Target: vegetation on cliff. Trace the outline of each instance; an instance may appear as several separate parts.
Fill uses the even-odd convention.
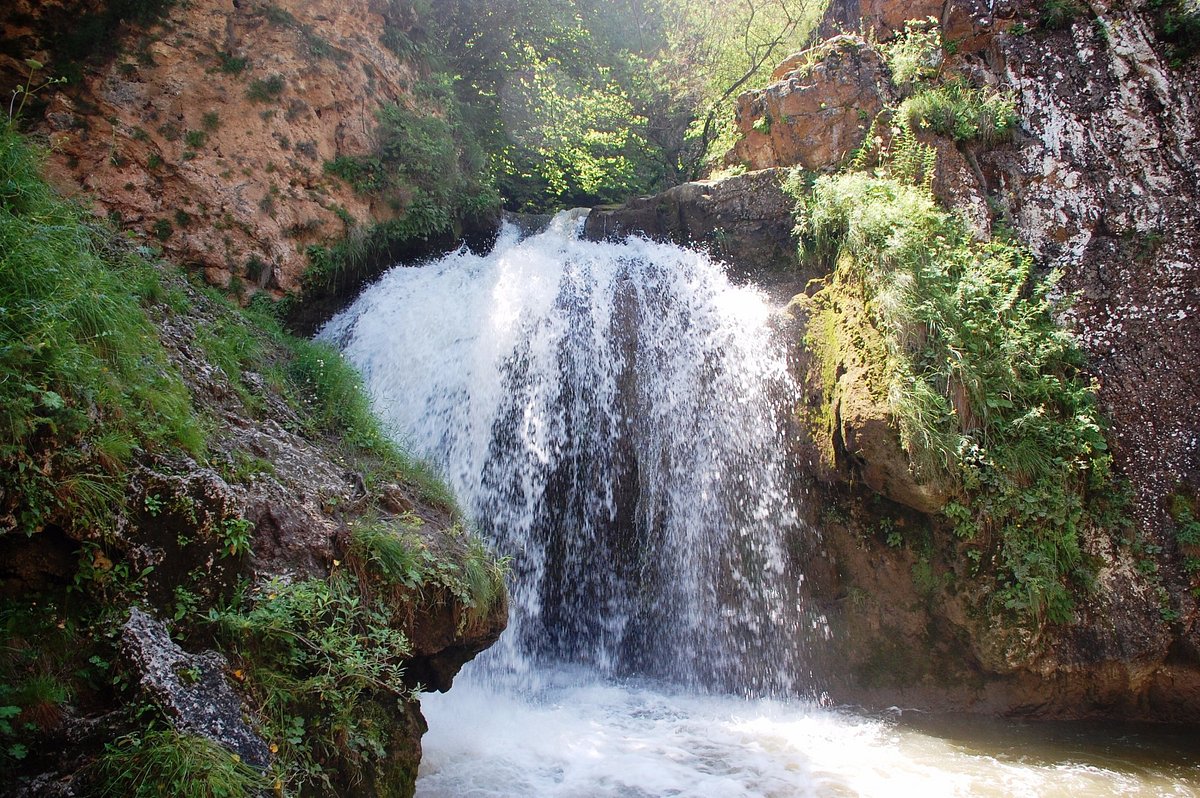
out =
[[[940,208],[932,192],[937,150],[916,138],[920,129],[958,140],[993,142],[1007,134],[1016,122],[1012,102],[995,91],[970,87],[961,77],[937,77],[942,45],[936,27],[912,25],[886,48],[893,78],[908,86],[909,97],[873,124],[862,147],[841,173],[816,178],[797,173],[790,188],[800,201],[797,219],[808,256],[827,262],[834,274],[817,299],[808,339],[824,374],[837,366],[841,347],[876,346],[861,351],[871,392],[889,408],[918,481],[945,483],[954,497],[942,509],[980,578],[996,580],[987,608],[1039,622],[1069,620],[1076,593],[1089,587],[1092,569],[1080,546],[1086,528],[1104,523],[1101,496],[1108,486],[1110,461],[1093,385],[1084,372],[1085,358],[1076,341],[1059,323],[1060,303],[1054,300],[1055,274],[1036,276],[1031,253],[1003,233],[981,242],[961,218]],[[854,332],[836,295],[858,296],[867,313],[852,320],[871,329]],[[837,401],[836,383],[825,377],[825,401]],[[817,422],[828,426],[831,414],[823,413]]]
[[[977,243],[961,221],[939,208],[927,190],[889,176],[852,173],[819,178],[806,198],[802,229],[814,248],[831,254],[840,280],[857,284],[864,295],[870,321],[884,341],[877,388],[891,409],[914,467],[925,478],[947,477],[961,494],[943,510],[960,538],[973,544],[967,554],[983,572],[1000,575],[997,596],[1004,608],[1039,619],[1067,620],[1072,604],[1069,579],[1079,588],[1087,585],[1087,569],[1079,544],[1084,525],[1095,521],[1087,497],[1106,486],[1109,459],[1092,386],[1081,370],[1084,360],[1076,342],[1058,324],[1050,297],[1054,281],[1031,276],[1032,259],[1018,244],[1001,240]]]
[[[419,686],[407,667],[416,657],[438,656],[412,639],[425,608],[457,607],[459,645],[481,647],[497,633],[496,616],[503,608],[503,567],[458,521],[446,486],[387,439],[371,412],[356,373],[330,347],[290,337],[262,304],[245,311],[187,280],[57,195],[43,182],[38,151],[10,126],[0,130],[0,385],[3,397],[0,455],[4,464],[0,623],[6,643],[0,655],[0,770],[9,778],[48,772],[98,794],[250,795],[270,784],[286,793],[341,794],[344,785],[367,779],[403,794],[415,779],[416,716],[409,703]],[[171,622],[175,638],[191,649],[215,646],[235,661],[227,672],[187,666],[171,677],[186,687],[212,678],[237,686],[271,760],[265,773],[237,762],[221,739],[197,733],[143,686],[150,677],[125,650],[129,607],[141,607]],[[377,563],[381,552],[406,553],[401,574]],[[336,468],[349,469],[358,493],[339,494]],[[285,538],[321,531],[331,537],[310,542]],[[280,532],[289,514],[302,519],[297,530]]]
[[[40,176],[40,165],[27,144],[10,126],[0,130],[0,431],[0,483],[2,502],[0,522],[5,530],[28,535],[64,518],[78,528],[105,528],[122,498],[122,480],[136,449],[160,452],[173,446],[198,456],[204,449],[203,437],[178,372],[167,359],[141,303],[164,301],[164,290],[155,269],[131,247],[124,245],[77,207],[58,198]]]

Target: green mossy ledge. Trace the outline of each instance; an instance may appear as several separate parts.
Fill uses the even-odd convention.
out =
[[[332,348],[288,336],[266,305],[242,309],[155,259],[152,246],[124,239],[53,193],[42,179],[37,148],[9,127],[0,130],[0,467],[0,621],[5,641],[0,663],[0,773],[18,792],[59,780],[82,794],[136,796],[164,794],[254,796],[263,788],[304,795],[412,795],[424,726],[415,697],[421,688],[447,689],[458,667],[497,639],[507,620],[504,567],[465,526],[451,494],[431,471],[399,450],[382,434],[355,373]],[[153,684],[202,685],[232,689],[270,761],[250,768]],[[130,610],[147,625],[161,624],[171,667],[165,679],[151,680],[144,656],[130,656]]]

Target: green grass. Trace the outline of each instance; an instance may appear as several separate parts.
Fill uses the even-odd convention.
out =
[[[475,610],[477,615],[486,615],[503,595],[507,561],[497,559],[478,536],[467,535],[460,527],[445,551],[435,551],[426,544],[419,532],[419,518],[395,521],[366,521],[353,526],[351,533],[351,552],[385,583],[411,590],[422,591],[428,587],[445,588],[467,607]]]
[[[0,524],[31,535],[53,519],[66,523],[106,525],[119,501],[122,472],[134,450],[162,451],[177,447],[198,455],[203,451],[203,439],[191,409],[189,395],[169,361],[143,306],[161,297],[162,289],[156,271],[75,206],[57,197],[41,177],[40,153],[10,127],[0,130],[0,476],[3,495]]]
[[[286,334],[272,309],[259,303],[243,310],[212,290],[204,290],[209,321],[198,327],[196,341],[209,361],[224,371],[237,395],[253,415],[265,411],[261,397],[243,379],[247,371],[262,375],[272,390],[278,391],[297,413],[304,434],[342,446],[346,455],[356,461],[370,486],[385,481],[396,481],[416,487],[419,497],[456,515],[461,515],[454,495],[430,465],[404,452],[387,434],[371,407],[359,373],[331,345]]]
[[[1014,99],[991,89],[972,87],[961,78],[954,78],[934,87],[923,88],[900,104],[897,113],[904,120],[914,129],[923,129],[961,141],[977,140],[987,144],[993,144],[1010,137],[1018,121]]]
[[[288,381],[309,422],[317,432],[339,435],[346,443],[361,454],[373,456],[378,462],[379,476],[392,476],[416,487],[422,499],[460,515],[454,495],[428,464],[403,452],[386,434],[378,418],[373,412],[358,373],[334,348],[326,344],[287,336],[285,340],[291,356],[285,370]]]
[[[126,735],[108,744],[96,767],[95,794],[100,798],[157,798],[170,795],[179,798],[251,798],[263,794],[269,785],[266,778],[220,745],[204,737],[168,730]]]
[[[1093,520],[1088,498],[1106,484],[1110,464],[1092,383],[1083,372],[1084,358],[1073,337],[1057,324],[1050,296],[1055,278],[1034,279],[1032,258],[1022,246],[1006,240],[976,241],[961,220],[939,208],[927,188],[890,177],[853,172],[818,178],[804,199],[800,226],[810,248],[834,254],[839,278],[860,284],[871,322],[885,342],[883,376],[887,399],[915,468],[949,477],[959,486],[960,498],[946,509],[962,538],[974,541],[990,556],[998,579],[996,596],[1005,608],[1019,615],[1062,622],[1070,615],[1072,586],[1087,583],[1079,542],[1082,528]]]

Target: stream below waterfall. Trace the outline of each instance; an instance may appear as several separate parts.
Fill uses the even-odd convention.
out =
[[[460,251],[421,266],[393,268],[322,331],[361,371],[375,407],[399,442],[439,467],[480,533],[510,562],[510,626],[496,645],[463,670],[450,693],[421,699],[429,724],[417,794],[426,798],[485,796],[642,797],[977,795],[1016,796],[1200,795],[1200,736],[1135,727],[1011,722],[897,711],[879,716],[826,707],[807,653],[836,631],[803,598],[804,565],[797,542],[820,533],[801,522],[803,497],[789,477],[787,424],[798,393],[787,366],[786,326],[760,291],[730,283],[719,265],[694,252],[642,240],[602,244],[578,240],[578,213],[559,214],[546,231],[524,239],[507,226],[489,256]]]

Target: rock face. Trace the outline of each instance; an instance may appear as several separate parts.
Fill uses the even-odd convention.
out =
[[[1005,212],[1024,241],[1047,263],[1064,271],[1063,291],[1079,296],[1069,316],[1091,356],[1105,412],[1113,422],[1110,439],[1135,492],[1138,525],[1152,533],[1166,525],[1165,498],[1182,482],[1196,486],[1200,437],[1200,382],[1193,365],[1200,361],[1200,237],[1195,210],[1200,199],[1198,62],[1194,59],[1175,71],[1157,47],[1150,22],[1135,12],[1095,4],[1095,20],[1082,20],[1052,37],[1053,47],[1028,36],[1000,36],[995,67],[1018,95],[1020,115],[1029,134],[1015,149],[982,155],[979,162],[991,185],[1004,187]]]
[[[120,29],[130,49],[100,64],[88,65],[79,84],[48,89],[45,119],[52,150],[52,177],[70,193],[85,191],[96,200],[96,211],[155,237],[174,260],[202,271],[208,283],[249,295],[261,289],[275,294],[296,289],[306,264],[305,247],[345,236],[349,225],[394,219],[399,209],[355,193],[350,186],[325,174],[322,164],[339,156],[371,153],[376,110],[386,103],[404,102],[419,77],[415,68],[386,47],[381,39],[386,23],[394,32],[412,24],[385,3],[360,0],[331,4],[305,0],[197,0],[171,5],[162,21],[141,29]],[[0,39],[8,43],[0,66],[7,75],[21,75],[20,58],[35,57],[45,61],[48,75],[60,74],[63,65],[44,46],[49,33],[103,4],[78,1],[48,4],[17,0],[0,13]]]
[[[732,265],[737,271],[767,281],[778,279],[802,280],[792,230],[794,224],[791,218],[794,201],[780,186],[788,171],[767,169],[724,179],[683,184],[655,196],[636,199],[622,206],[594,209],[585,220],[584,236],[592,240],[612,240],[635,234],[703,249]]]
[[[805,52],[789,58],[776,71],[777,82],[764,89],[743,94],[737,100],[736,120],[740,138],[725,160],[754,169],[788,165],[814,171],[826,170],[837,166],[862,144],[871,120],[881,111],[890,98],[886,68],[877,50],[857,36],[839,35]]]
[[[1063,30],[1018,35],[1015,25],[1036,26],[1036,9],[998,3],[993,11],[953,1],[937,12],[948,40],[967,42],[948,65],[982,83],[1010,87],[1018,99],[1021,130],[1013,144],[994,149],[939,140],[938,196],[985,234],[998,214],[1047,266],[1063,270],[1062,289],[1079,297],[1066,316],[1090,355],[1118,471],[1133,487],[1132,514],[1139,537],[1149,542],[1149,554],[1116,545],[1104,535],[1088,534],[1083,547],[1102,564],[1095,592],[1071,624],[1026,634],[983,628],[968,610],[970,602],[939,585],[937,573],[953,574],[954,541],[928,526],[930,545],[922,554],[888,557],[875,540],[853,545],[836,532],[826,535],[842,573],[826,589],[859,591],[873,611],[833,608],[851,639],[834,644],[857,674],[842,689],[864,690],[881,702],[907,690],[914,700],[952,705],[1031,714],[1119,715],[1185,722],[1200,703],[1200,616],[1167,508],[1172,494],[1195,495],[1200,422],[1191,410],[1200,400],[1195,299],[1200,293],[1196,224],[1196,62],[1170,68],[1150,22],[1133,7],[1097,5]],[[863,4],[857,9],[881,28],[898,29],[885,7]],[[867,485],[896,501],[923,510],[917,503],[867,479]],[[885,642],[919,638],[918,647]],[[966,574],[955,574],[954,584],[970,584]],[[917,515],[908,526],[927,524]]]
[[[872,491],[892,501],[925,513],[937,513],[953,495],[951,487],[930,479],[921,479],[913,470],[886,400],[886,388],[882,383],[876,366],[862,352],[882,351],[883,341],[867,320],[867,310],[861,297],[845,292],[841,286],[813,280],[807,288],[816,295],[798,294],[785,310],[794,325],[796,350],[791,357],[794,372],[806,379],[806,401],[800,411],[810,427],[820,428],[823,434],[816,436],[816,451],[801,460],[811,463],[814,473],[825,482],[846,481],[865,484]],[[819,358],[813,358],[813,349],[820,351]],[[817,412],[824,412],[826,417],[812,417]]]

